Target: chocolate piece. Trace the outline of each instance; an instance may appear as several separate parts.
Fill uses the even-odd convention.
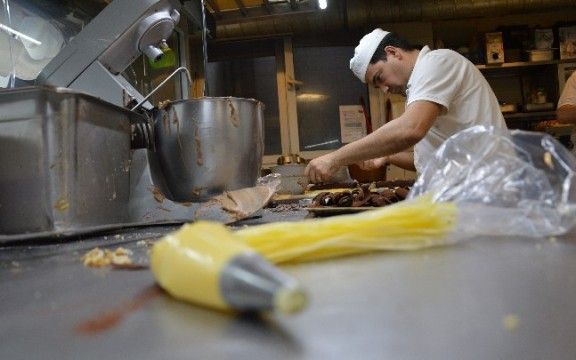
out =
[[[408,188],[412,187],[415,181],[413,180],[393,180],[391,181],[376,181],[375,184],[377,188],[384,188],[386,187],[390,188],[401,187],[408,187]]]
[[[349,193],[339,198],[339,199],[337,203],[338,206],[343,207],[349,207],[353,205],[353,198],[351,194]]]
[[[382,195],[388,198],[395,198],[396,196],[394,190],[393,190],[389,188],[385,188],[379,193]]]
[[[395,189],[394,192],[399,199],[400,200],[405,200],[409,192],[409,189],[401,187],[399,187]]]
[[[385,201],[389,204],[390,204],[394,203],[398,201],[398,199],[394,193],[390,193],[386,194],[382,194],[383,197]]]
[[[335,205],[336,204],[338,204],[341,198],[346,196],[350,196],[351,198],[351,193],[348,191],[342,191],[344,192],[339,192],[334,194],[333,197]]]
[[[313,184],[310,186],[310,190],[322,190],[327,189],[348,188],[354,188],[358,186],[358,182],[354,180],[354,181],[341,182],[335,183],[325,183]]]
[[[312,199],[312,206],[316,207],[325,205],[324,204],[324,198],[331,194],[328,192],[322,192],[318,194]]]
[[[372,194],[370,198],[370,205],[377,207],[381,207],[390,204],[384,196],[380,194]]]

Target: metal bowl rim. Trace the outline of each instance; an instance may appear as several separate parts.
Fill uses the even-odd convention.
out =
[[[189,102],[193,103],[194,102],[214,101],[215,102],[228,101],[232,100],[246,102],[252,102],[258,105],[265,106],[262,102],[253,98],[244,98],[228,96],[229,97],[205,97],[188,99],[184,99],[172,101],[169,103],[172,105]]]

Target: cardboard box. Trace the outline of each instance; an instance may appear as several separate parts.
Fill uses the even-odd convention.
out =
[[[486,63],[489,64],[504,63],[504,48],[503,43],[502,32],[495,32],[491,33],[485,33],[486,39]]]
[[[568,59],[576,59],[576,26],[569,27],[559,27],[559,36],[560,58],[561,60]]]
[[[554,35],[552,29],[534,29],[534,43],[535,49],[540,50],[547,50],[551,49],[554,41]]]

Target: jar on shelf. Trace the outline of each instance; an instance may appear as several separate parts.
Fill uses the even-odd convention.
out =
[[[547,102],[547,95],[544,89],[542,88],[537,88],[533,95],[532,102],[532,103],[537,104],[543,104]]]

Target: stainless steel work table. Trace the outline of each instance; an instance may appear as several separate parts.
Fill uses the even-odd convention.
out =
[[[309,290],[311,302],[307,310],[293,317],[274,315],[254,316],[226,314],[177,301],[157,289],[149,270],[118,270],[85,268],[80,261],[81,254],[97,245],[114,248],[121,245],[142,253],[146,248],[141,240],[156,239],[175,226],[130,229],[57,244],[11,246],[0,249],[0,359],[460,359],[575,359],[576,353],[576,237],[552,239],[483,238],[456,245],[412,252],[386,252],[283,267],[288,272],[300,279]]]

